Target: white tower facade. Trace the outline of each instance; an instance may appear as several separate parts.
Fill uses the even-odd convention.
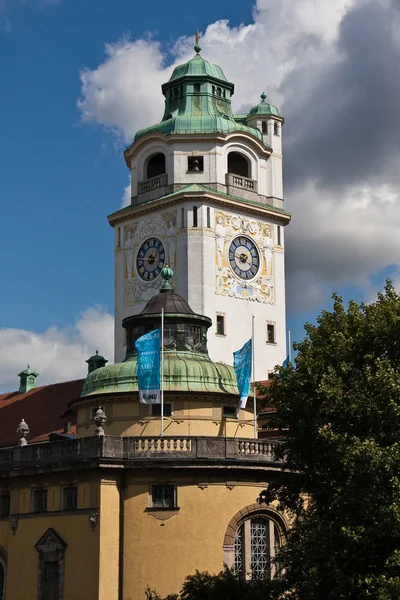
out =
[[[234,86],[227,80],[219,67],[204,60],[197,52],[194,58],[175,69],[170,80],[162,87],[165,98],[165,112],[162,122],[138,132],[133,143],[124,155],[131,174],[131,205],[110,215],[109,221],[115,230],[115,362],[123,361],[127,349],[122,319],[142,311],[147,302],[159,289],[161,268],[167,263],[176,273],[171,281],[177,293],[184,297],[195,312],[210,317],[214,323],[207,336],[211,360],[233,364],[233,354],[251,337],[253,316],[255,327],[255,379],[264,380],[277,364],[281,364],[286,356],[284,228],[291,220],[283,205],[282,166],[282,118],[276,108],[266,102],[266,97],[246,115],[232,115],[231,104]]]

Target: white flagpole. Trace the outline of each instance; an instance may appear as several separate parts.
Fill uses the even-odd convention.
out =
[[[255,355],[254,332],[254,328],[255,318],[253,314],[252,319],[252,367],[253,389],[253,398],[254,420],[254,438],[257,439],[257,408],[256,395],[255,372]]]
[[[164,310],[162,307],[161,322],[161,375],[160,379],[161,387],[161,431],[160,436],[163,437],[164,425],[164,392],[163,388],[164,370]]]
[[[289,329],[288,334],[288,343],[289,347],[288,352],[289,358],[289,362],[291,362],[291,333]]]

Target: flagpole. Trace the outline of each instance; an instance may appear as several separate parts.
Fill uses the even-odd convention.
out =
[[[288,342],[289,348],[288,350],[289,362],[291,362],[291,333],[289,329],[288,334]]]
[[[255,372],[255,356],[254,333],[254,328],[255,318],[253,314],[252,319],[252,367],[253,389],[253,398],[254,420],[254,438],[257,439],[257,408],[256,395]]]
[[[160,436],[163,437],[164,427],[164,392],[163,388],[164,378],[164,310],[162,307],[161,320],[161,374],[160,378],[161,388],[161,431]]]

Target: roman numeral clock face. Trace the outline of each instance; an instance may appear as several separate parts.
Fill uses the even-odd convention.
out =
[[[156,238],[148,238],[141,246],[138,252],[136,262],[137,271],[140,277],[145,281],[152,281],[158,277],[165,263],[165,250],[161,241]]]
[[[260,265],[260,255],[257,246],[251,239],[244,236],[240,236],[235,238],[234,238],[230,244],[228,254],[230,266],[235,275],[241,279],[246,280],[251,280],[257,275]]]

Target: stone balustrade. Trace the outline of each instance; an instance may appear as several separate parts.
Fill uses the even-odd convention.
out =
[[[238,175],[230,173],[226,173],[226,186],[231,187],[238,188],[246,192],[252,192],[257,193],[257,181]]]
[[[148,179],[138,182],[138,194],[149,192],[157,188],[167,185],[167,175],[168,174],[164,173]]]
[[[98,438],[94,437],[80,438],[63,441],[47,442],[32,444],[23,447],[19,446],[0,449],[0,472],[7,470],[13,470],[14,474],[18,474],[18,469],[37,467],[48,465],[61,468],[65,465],[97,459],[101,462],[116,463],[153,459],[163,461],[182,460],[202,461],[206,460],[268,463],[282,463],[274,454],[280,442],[273,442],[240,438],[167,436],[163,437],[123,437],[106,436]]]

